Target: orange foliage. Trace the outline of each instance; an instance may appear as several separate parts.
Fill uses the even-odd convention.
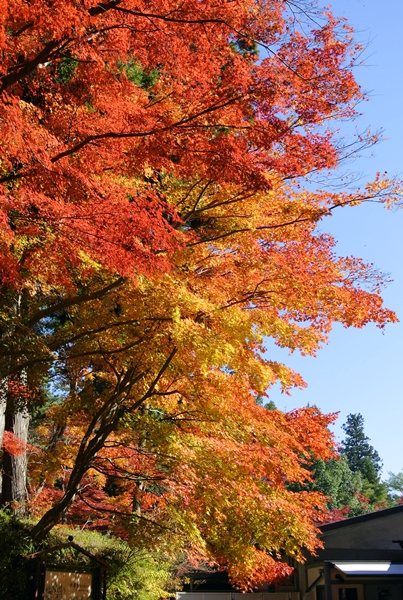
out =
[[[306,175],[338,166],[343,153],[328,122],[353,115],[361,93],[350,69],[356,50],[349,29],[330,14],[316,15],[322,25],[291,26],[287,3],[279,0],[181,0],[111,0],[107,2],[62,0],[5,1],[0,6],[1,93],[0,110],[0,273],[3,296],[0,315],[4,332],[0,349],[1,378],[27,371],[32,388],[46,375],[63,391],[34,430],[37,449],[30,460],[31,510],[41,518],[31,533],[38,541],[67,514],[103,527],[106,514],[137,543],[158,544],[228,569],[231,578],[244,588],[286,576],[290,569],[278,560],[283,552],[298,560],[319,546],[315,524],[323,514],[325,499],[319,493],[290,492],[290,484],[307,482],[311,478],[306,466],[311,458],[331,458],[333,441],[327,427],[333,418],[310,408],[285,414],[256,406],[256,398],[278,381],[285,391],[305,384],[298,374],[264,356],[266,337],[291,350],[313,355],[326,340],[334,321],[359,328],[372,321],[381,327],[397,318],[381,305],[381,276],[359,259],[337,257],[332,237],[317,232],[317,224],[336,208],[377,197],[390,202],[398,188],[381,178],[354,193],[299,188]],[[363,145],[375,140],[369,133]],[[258,60],[257,46],[265,50]]]
[[[3,437],[3,447],[10,455],[15,456],[20,456],[26,452],[26,445],[13,433],[9,431],[5,431]]]
[[[0,165],[1,274],[3,283],[23,285],[22,274],[39,272],[48,285],[74,285],[73,272],[82,264],[84,255],[112,270],[128,277],[169,268],[168,251],[185,240],[177,229],[180,219],[164,197],[156,193],[150,177],[138,181],[147,170],[166,171],[184,180],[196,176],[222,185],[230,182],[248,186],[248,190],[268,190],[273,186],[266,173],[292,178],[336,165],[340,155],[329,132],[317,126],[332,118],[352,115],[361,92],[345,62],[355,50],[349,30],[329,15],[322,16],[323,26],[306,35],[289,27],[286,2],[253,0],[184,2],[122,0],[100,3],[95,0],[78,3],[72,0],[22,2],[6,0],[2,7],[0,103],[2,154]],[[258,63],[255,41],[267,49],[268,55]]]

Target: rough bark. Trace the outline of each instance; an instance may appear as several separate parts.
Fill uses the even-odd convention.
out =
[[[24,504],[27,498],[27,447],[29,423],[30,419],[25,402],[21,402],[16,408],[15,402],[11,402],[6,404],[5,417],[5,431],[11,432],[23,443],[24,451],[16,456],[3,449],[2,495],[1,500],[2,505],[8,504],[19,503],[16,507],[17,512],[24,512]],[[26,380],[26,374],[23,374],[21,378]]]
[[[7,397],[7,379],[1,379],[0,382],[0,451],[2,454],[2,449],[3,439],[5,427],[5,416]],[[1,459],[0,484],[0,506],[2,502],[2,461]]]
[[[4,431],[12,433],[22,442],[23,452],[14,455],[3,448],[2,457],[2,469],[0,479],[0,505],[8,505],[15,506],[18,512],[24,511],[24,504],[27,497],[27,454],[26,447],[28,439],[29,416],[25,397],[17,398],[10,392],[10,377],[11,358],[7,356],[2,368],[0,383],[0,450],[3,445]],[[23,302],[22,294],[12,295],[10,296],[5,295],[5,300],[11,308],[10,314],[20,315]],[[10,325],[0,332],[2,340],[8,340],[14,334],[14,327]],[[17,376],[19,383],[23,389],[27,383],[27,369],[21,369]]]

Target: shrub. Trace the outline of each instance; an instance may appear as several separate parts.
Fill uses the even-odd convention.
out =
[[[29,554],[65,543],[69,536],[73,536],[74,542],[95,556],[100,558],[108,564],[107,600],[157,600],[171,596],[169,590],[173,584],[171,577],[172,563],[160,554],[152,554],[142,549],[131,548],[127,542],[118,538],[96,532],[68,529],[62,526],[54,530],[43,543],[37,546],[29,536],[30,522],[19,520],[9,512],[0,510],[0,578],[1,600],[26,600],[27,585],[34,579],[32,565],[25,557]],[[59,550],[52,557],[52,562],[60,565],[95,566],[93,561],[70,546]]]

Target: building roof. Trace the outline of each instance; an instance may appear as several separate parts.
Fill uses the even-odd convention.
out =
[[[324,533],[331,530],[346,527],[357,524],[362,523],[369,521],[387,517],[396,514],[403,513],[403,504],[390,508],[381,510],[366,514],[337,521],[320,526],[320,530]]]

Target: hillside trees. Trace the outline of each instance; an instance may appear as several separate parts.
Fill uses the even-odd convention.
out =
[[[403,472],[396,473],[389,472],[389,477],[386,482],[389,495],[395,503],[402,503],[403,487]]]
[[[317,491],[323,493],[327,498],[326,505],[327,515],[326,520],[329,522],[359,515],[368,512],[369,503],[369,499],[364,496],[362,492],[363,488],[363,479],[360,473],[353,473],[345,457],[338,455],[330,460],[317,459],[312,461],[309,467],[312,474],[312,481],[307,484],[304,489]]]
[[[377,451],[370,445],[369,440],[364,431],[364,420],[361,414],[348,414],[346,423],[341,426],[347,436],[342,442],[337,456],[329,461],[320,460],[313,460],[310,466],[312,473],[312,480],[305,489],[310,489],[324,493],[328,498],[326,506],[331,520],[337,520],[362,514],[379,509],[387,500],[387,483],[381,481],[380,473],[382,462]]]
[[[387,490],[399,489],[399,476],[391,476],[388,482],[381,482],[381,474],[382,462],[377,451],[370,445],[370,441],[364,430],[364,420],[361,414],[348,414],[346,423],[341,426],[347,436],[342,442],[338,456],[328,461],[320,460],[313,460],[310,466],[312,473],[312,480],[305,489],[310,489],[324,493],[328,498],[326,506],[331,520],[337,520],[348,517],[357,516],[378,509],[388,501],[398,499],[387,497]]]
[[[356,52],[349,30],[327,13],[318,23],[290,24],[288,3],[251,0],[219,3],[118,0],[106,3],[34,2],[23,4],[10,0],[2,5],[1,196],[1,419],[8,415],[4,457],[18,458],[16,424],[46,401],[46,388],[64,390],[36,425],[30,453],[29,506],[44,513],[32,533],[38,540],[80,503],[139,524],[154,522],[152,531],[187,532],[190,552],[229,567],[235,579],[245,584],[280,573],[271,556],[286,548],[290,555],[300,556],[300,547],[315,547],[314,520],[324,503],[319,494],[290,494],[286,482],[310,479],[303,462],[308,454],[329,459],[332,446],[323,416],[309,410],[285,415],[256,406],[255,399],[277,380],[286,389],[304,382],[288,368],[262,357],[265,335],[291,350],[314,354],[326,338],[334,321],[359,328],[371,320],[382,326],[396,317],[381,306],[381,278],[359,259],[337,257],[332,238],[316,231],[318,222],[339,207],[373,198],[392,199],[397,189],[380,178],[362,190],[338,193],[300,188],[304,176],[336,167],[346,152],[325,123],[352,116],[361,94],[349,68]],[[15,465],[5,475],[14,481],[21,470]],[[258,61],[256,45],[264,48],[267,55]],[[375,141],[371,134],[357,141],[365,145]],[[314,10],[304,1],[300,15]]]

